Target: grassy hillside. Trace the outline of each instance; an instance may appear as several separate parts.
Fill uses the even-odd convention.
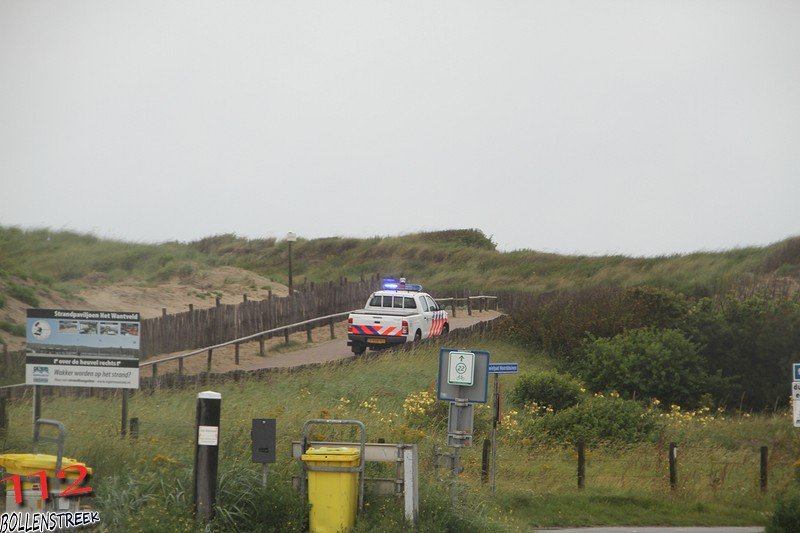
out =
[[[664,286],[693,297],[718,294],[742,283],[753,288],[779,278],[796,289],[800,275],[800,236],[770,246],[649,258],[618,256],[569,256],[526,250],[499,252],[490,238],[475,228],[362,239],[335,237],[308,240],[300,239],[293,247],[293,264],[296,286],[304,279],[316,282],[338,281],[341,277],[352,279],[376,274],[404,276],[423,285],[436,296],[444,297],[469,289],[472,293],[516,290],[536,293],[602,286]],[[25,230],[13,227],[0,227],[0,340],[21,334],[20,325],[26,307],[38,307],[43,298],[60,301],[58,305],[80,305],[74,295],[81,289],[123,282],[149,286],[169,280],[181,280],[190,285],[194,276],[220,266],[236,266],[277,281],[287,283],[288,243],[271,239],[246,239],[229,234],[213,236],[189,243],[171,242],[156,244],[133,243],[99,238],[91,235],[45,229]]]
[[[569,256],[526,250],[499,252],[492,241],[479,230],[466,229],[364,239],[334,237],[299,241],[293,246],[294,273],[300,279],[321,282],[375,274],[402,274],[440,293],[463,289],[492,291],[514,289],[537,292],[597,285],[661,285],[692,294],[708,294],[730,280],[759,278],[774,275],[800,278],[800,236],[765,247],[648,258],[637,258],[622,256]],[[0,227],[0,296],[11,298],[11,282],[30,286],[33,291],[54,290],[67,294],[83,284],[131,279],[149,283],[189,274],[221,264],[241,267],[280,281],[287,281],[288,243],[271,239],[244,239],[231,234],[214,236],[188,243],[170,242],[158,244],[128,243],[65,231],[34,230]]]

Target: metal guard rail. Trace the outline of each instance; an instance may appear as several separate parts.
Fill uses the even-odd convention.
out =
[[[199,354],[227,346],[237,344],[268,335],[293,329],[314,323],[341,317],[345,317],[349,315],[350,311],[346,312],[316,318],[260,332],[254,334],[215,345],[194,350],[193,351],[157,360],[140,363],[139,367],[140,369],[144,367],[156,364],[168,362]]]
[[[351,311],[344,312],[315,318],[296,323],[267,330],[229,341],[215,345],[198,349],[185,353],[156,360],[142,362],[138,365],[140,369],[149,366],[156,366],[160,364],[182,359],[227,346],[238,344],[269,335],[294,329],[315,323],[348,316]],[[454,306],[457,301],[467,301],[477,299],[493,299],[497,300],[498,296],[470,296],[462,298],[437,298],[437,302],[447,302]],[[0,386],[0,390],[29,386],[25,383],[4,386]]]

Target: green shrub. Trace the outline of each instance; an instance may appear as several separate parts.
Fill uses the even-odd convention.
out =
[[[197,269],[193,263],[189,262],[184,262],[180,264],[177,270],[178,274],[181,278],[189,277],[195,273]]]
[[[627,443],[643,441],[652,438],[658,428],[656,415],[647,410],[638,402],[617,397],[595,396],[576,405],[558,412],[550,413],[535,417],[525,430],[529,437],[558,444],[574,444],[580,441],[590,444],[605,442],[623,442]]]
[[[626,398],[657,398],[668,405],[697,406],[702,395],[708,392],[713,381],[706,373],[697,347],[678,330],[659,330],[651,328],[641,328],[627,331],[612,338],[592,338],[584,347],[581,365],[581,375],[590,389],[597,391],[616,391]]]
[[[26,337],[26,326],[24,325],[11,323],[6,321],[0,321],[0,329],[9,333],[15,336],[22,337]]]
[[[778,498],[772,518],[770,522],[765,529],[765,533],[797,533],[800,523],[800,489],[794,488],[785,493]]]
[[[27,286],[17,284],[13,282],[8,282],[8,294],[14,298],[33,307],[39,307],[39,300],[36,296],[32,288]]]
[[[691,308],[685,319],[685,325],[681,328],[695,344],[702,347],[700,353],[704,357],[706,370],[710,375],[719,371],[726,381],[724,402],[732,406],[754,409],[774,408],[774,404],[785,405],[790,395],[786,372],[796,360],[797,348],[800,343],[800,302],[754,296],[741,299],[732,294],[720,299],[705,298],[699,301]]]
[[[507,331],[524,344],[541,349],[559,357],[563,368],[569,371],[574,369],[575,358],[588,333],[598,337],[609,337],[619,334],[628,329],[650,326],[662,328],[675,327],[685,314],[688,304],[682,296],[667,289],[648,287],[627,288],[594,286],[572,291],[539,294],[532,297],[523,305],[513,311],[505,327]]]
[[[520,407],[536,402],[540,406],[549,406],[556,410],[561,410],[577,404],[582,394],[582,384],[569,376],[553,372],[543,372],[535,374],[522,374],[514,387],[509,393],[509,398],[512,403]]]

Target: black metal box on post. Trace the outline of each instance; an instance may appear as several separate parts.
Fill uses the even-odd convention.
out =
[[[252,449],[252,462],[262,464],[262,483],[265,488],[267,485],[268,469],[267,464],[277,462],[276,443],[276,419],[252,419],[251,437]]]

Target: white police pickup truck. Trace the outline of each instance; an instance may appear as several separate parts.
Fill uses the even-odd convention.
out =
[[[367,302],[365,308],[351,312],[348,318],[348,344],[356,356],[364,353],[366,349],[382,349],[395,345],[448,333],[449,329],[448,316],[446,310],[438,305],[429,294],[422,292],[421,285],[407,284],[402,277],[399,282],[387,278],[382,283],[383,290],[372,293]]]

